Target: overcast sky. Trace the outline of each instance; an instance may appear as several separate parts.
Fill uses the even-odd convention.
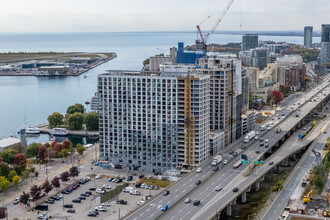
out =
[[[219,10],[213,16],[213,18],[200,25],[203,30],[210,29],[226,4],[230,0],[116,0],[0,0],[0,32],[110,32],[133,31],[176,31],[183,30],[187,31],[194,30],[199,23],[218,8]],[[314,30],[320,30],[321,23],[330,23],[330,0],[235,0],[235,1],[217,30],[302,30],[304,26],[309,25],[314,26]]]

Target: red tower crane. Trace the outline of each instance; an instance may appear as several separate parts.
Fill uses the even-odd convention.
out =
[[[201,30],[199,25],[211,16],[209,16],[205,19],[198,25],[197,24],[197,29],[198,33],[196,43],[197,50],[201,50],[204,55],[205,56],[206,56],[207,48],[207,42],[218,26],[227,12],[231,6],[233,4],[234,0],[230,0],[213,26],[211,30],[207,34],[203,35]],[[200,37],[200,39],[198,39],[198,34]]]

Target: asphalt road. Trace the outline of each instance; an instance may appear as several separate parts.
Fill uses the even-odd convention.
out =
[[[164,219],[208,219],[219,207],[220,198],[225,201],[232,201],[239,194],[231,192],[234,186],[239,186],[239,188],[243,188],[242,182],[246,180],[255,181],[255,177],[251,179],[251,175],[247,177],[241,175],[244,169],[246,170],[248,166],[245,164],[237,169],[233,169],[233,164],[240,159],[242,141],[238,141],[225,149],[222,153],[225,159],[232,159],[227,165],[219,164],[219,171],[214,172],[210,165],[210,161],[202,166],[203,172],[199,173],[193,172],[178,183],[170,188],[170,195],[166,196],[159,196],[126,218],[126,219],[135,220],[141,219],[145,220],[154,219],[163,213],[160,208],[164,205],[168,205],[170,209],[164,213]],[[261,134],[263,139],[269,139],[269,145],[272,146],[286,133],[283,130],[291,129],[302,117],[310,112],[314,108],[316,103],[307,101],[320,91],[316,89],[314,89],[302,97],[292,105],[281,111],[280,115],[285,114],[286,119],[272,120],[266,124],[273,123],[272,128],[274,128],[280,120],[283,121],[280,125],[282,132],[275,134],[275,129],[271,129],[268,133],[264,132]],[[250,142],[244,152],[248,157],[249,160],[252,164],[254,160],[258,160],[270,148],[260,147],[259,142]],[[193,200],[198,198],[201,202],[200,206],[191,208],[192,204],[185,204],[183,200],[188,196]],[[214,190],[215,185],[223,186],[222,195],[224,195],[220,197]],[[288,114],[298,109],[300,109],[298,118],[293,114],[288,118]],[[238,156],[235,158],[228,153],[231,149],[238,152]],[[202,184],[198,186],[195,184],[196,180],[201,180]],[[325,81],[319,87],[327,86],[329,82]],[[264,165],[261,169],[266,169],[268,165]],[[327,89],[326,94],[329,94],[330,89]],[[256,154],[257,148],[261,154]],[[193,189],[195,189],[192,193],[188,195]],[[322,98],[325,96],[317,96]],[[305,102],[306,104],[302,107]]]
[[[263,217],[263,219],[277,220],[287,205],[294,191],[301,183],[305,175],[308,170],[312,169],[316,162],[316,158],[314,152],[309,151],[307,156],[299,163],[299,167],[294,172],[292,177],[276,199],[272,204],[267,213]],[[317,140],[311,147],[311,149],[322,152],[328,136],[328,134],[324,134],[322,133]],[[330,126],[327,126],[326,133],[330,132]]]

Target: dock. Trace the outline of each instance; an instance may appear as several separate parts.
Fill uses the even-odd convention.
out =
[[[69,135],[77,136],[90,137],[98,137],[99,133],[99,131],[87,131],[86,129],[80,130],[68,130],[67,128],[68,134]],[[40,129],[40,133],[47,134],[51,135],[50,134],[50,130],[52,130],[48,128],[48,124],[43,124],[38,126],[36,126]]]

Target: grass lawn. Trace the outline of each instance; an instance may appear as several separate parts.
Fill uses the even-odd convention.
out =
[[[144,179],[140,182],[142,183],[146,183],[145,184],[157,186],[162,187],[166,187],[170,185],[171,183],[171,181],[166,180],[150,179]]]

